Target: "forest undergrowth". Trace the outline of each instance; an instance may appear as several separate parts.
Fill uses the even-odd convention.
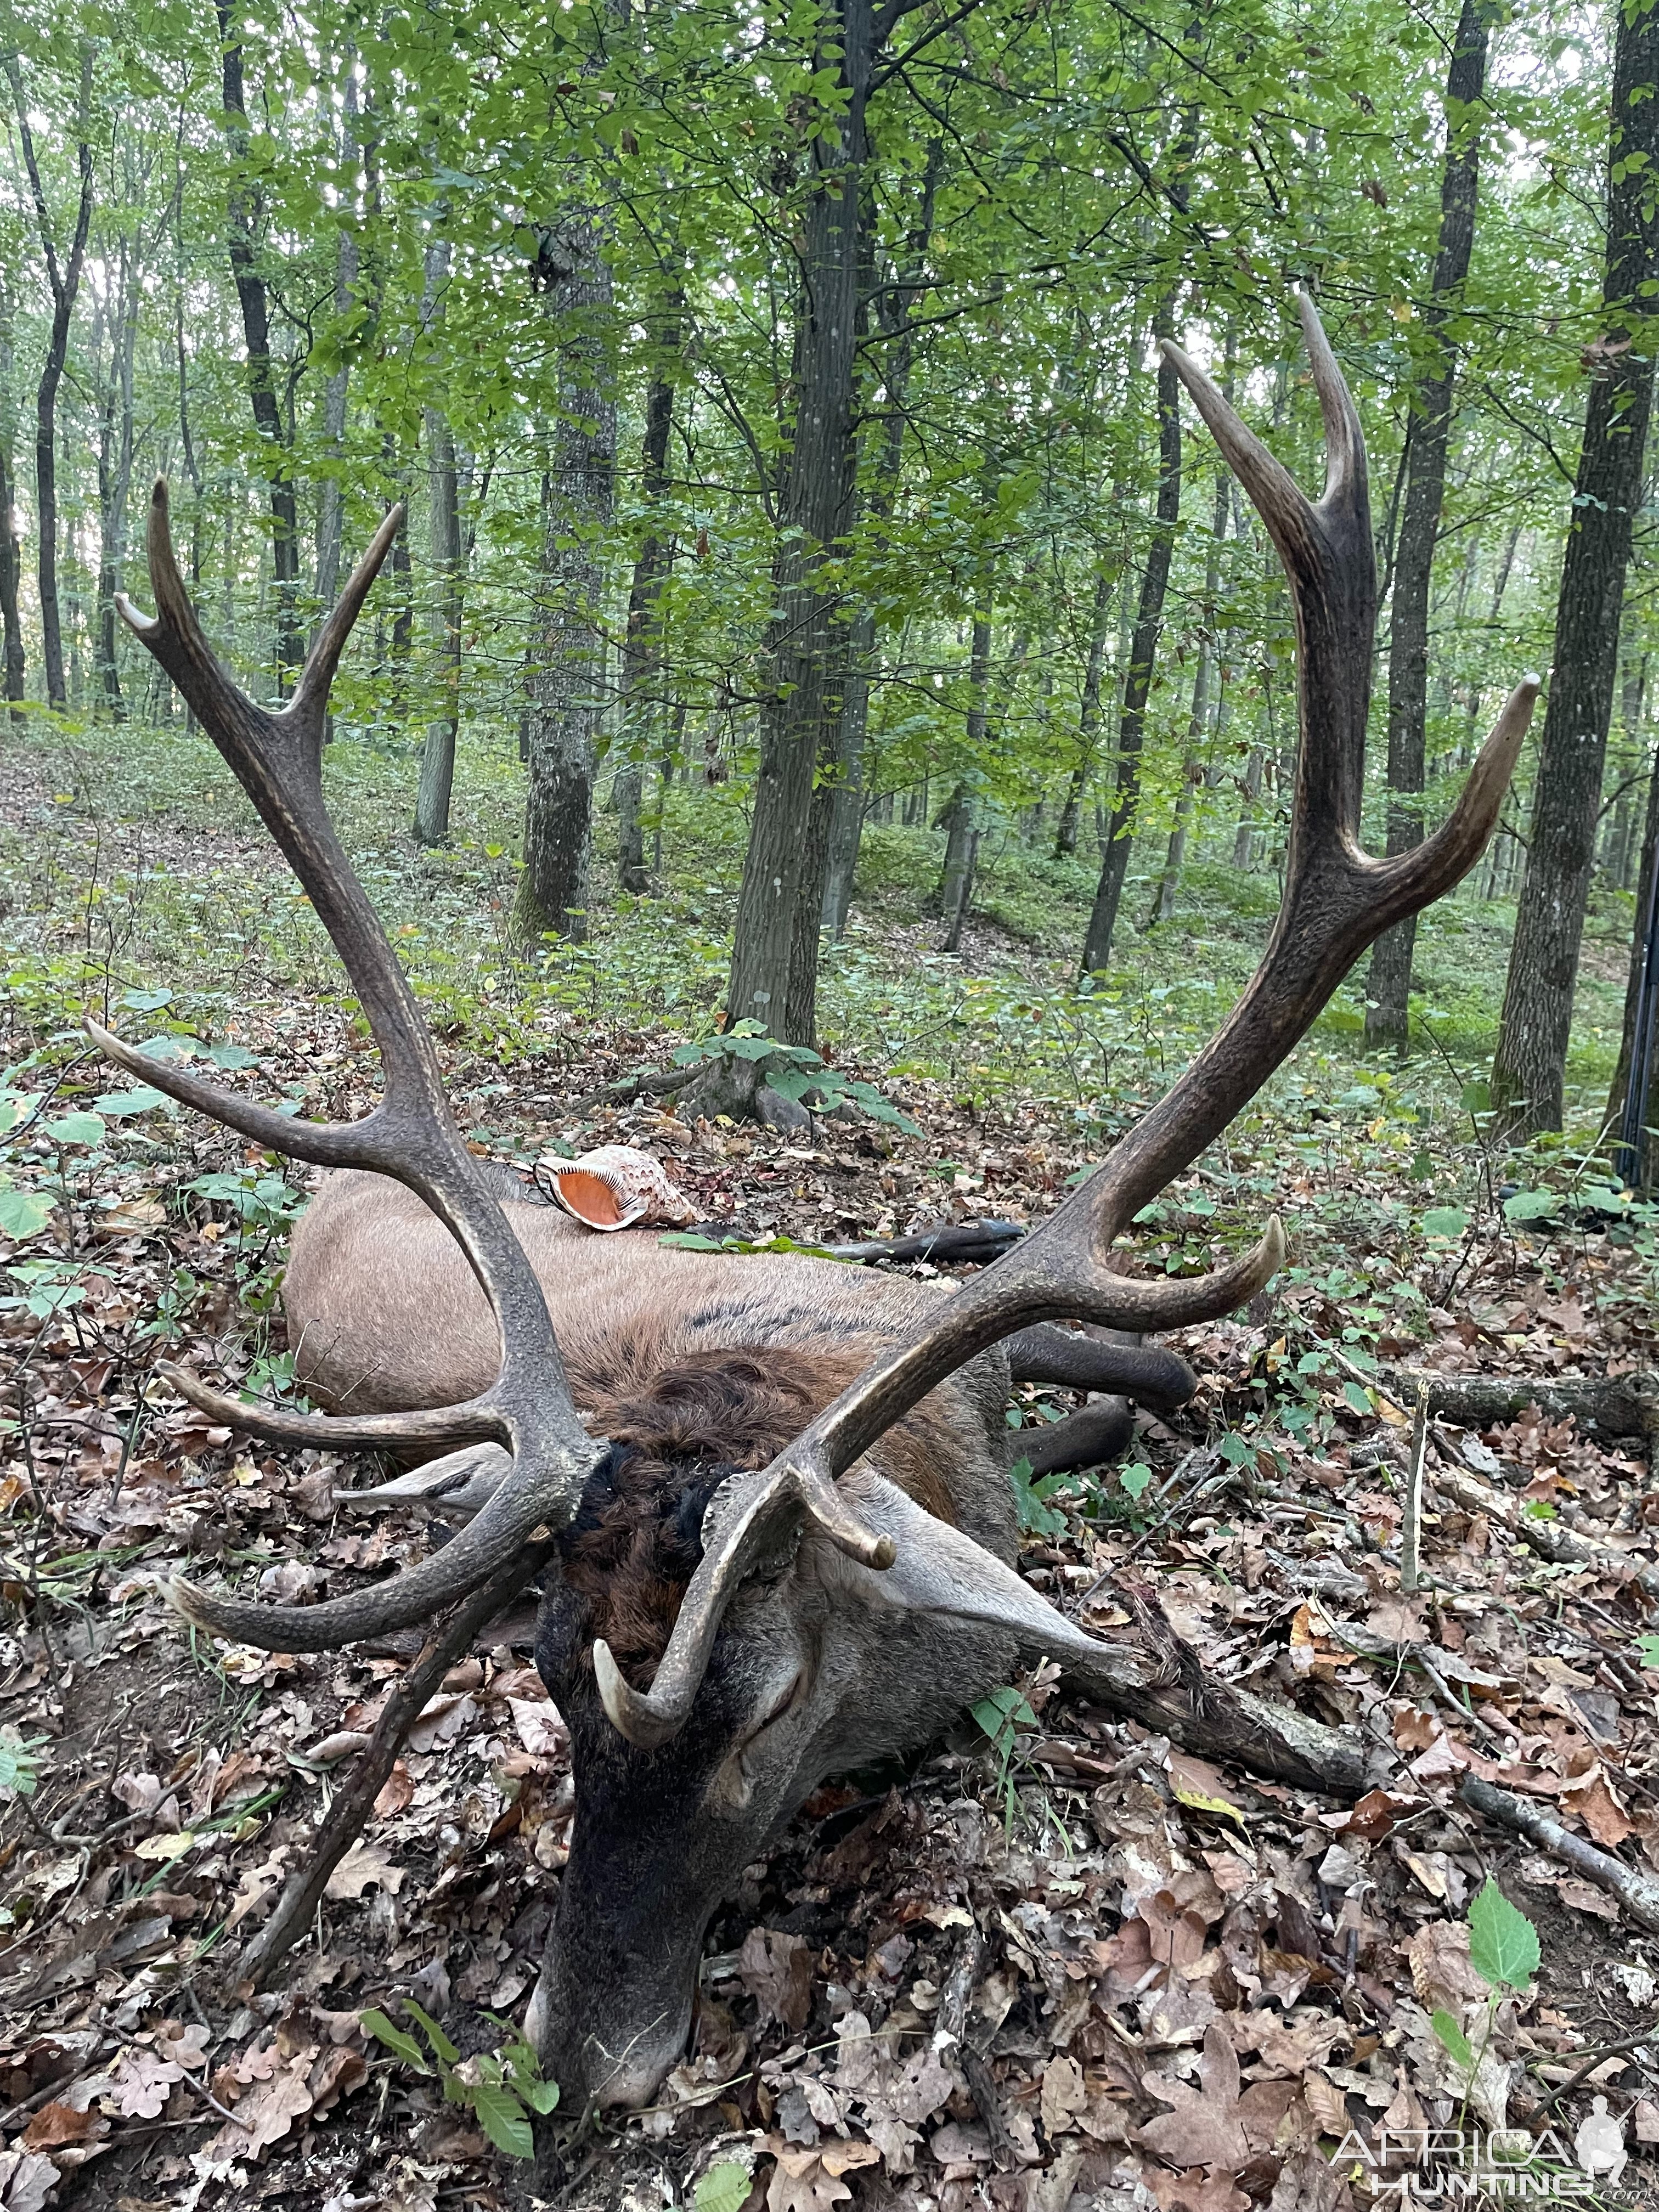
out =
[[[1619,985],[1586,962],[1570,1136],[1504,1153],[1489,1139],[1480,1081],[1506,932],[1473,900],[1425,922],[1424,1039],[1404,1066],[1361,1057],[1352,986],[1262,1097],[1140,1222],[1129,1265],[1188,1273],[1283,1218],[1291,1264],[1248,1312],[1176,1338],[1201,1384],[1178,1419],[1142,1420],[1124,1467],[1019,1486],[1028,1576],[1102,1633],[1128,1621],[1114,1586],[1139,1573],[1206,1667],[1364,1734],[1392,1765],[1356,1806],[1227,1774],[1071,1697],[1051,1668],[985,1702],[914,1769],[822,1789],[712,1928],[694,2047],[645,2115],[530,2135],[548,2094],[515,2042],[571,1826],[568,1739],[529,1662],[528,1618],[495,1624],[424,1715],[284,1981],[256,1996],[236,1966],[382,1703],[402,1645],[289,1658],[191,1638],[156,1593],[179,1567],[295,1601],[419,1556],[435,1536],[416,1516],[363,1522],[342,1500],[374,1472],[366,1457],[251,1447],[185,1405],[155,1372],[166,1356],[270,1395],[292,1392],[277,1293],[302,1173],[118,1079],[87,1051],[83,1012],[313,1115],[354,1115],[375,1096],[375,1058],[307,909],[204,746],[132,728],[5,745],[0,864],[6,987],[0,1054],[0,2203],[122,2208],[283,2203],[308,2212],[521,2204],[1063,2212],[1070,2205],[1227,2212],[1394,2203],[1426,2129],[1463,2132],[1541,2196],[1570,2194],[1596,2098],[1620,2121],[1633,2162],[1591,2183],[1605,2203],[1655,2203],[1659,2119],[1659,1498],[1644,1434],[1592,1419],[1599,1388],[1655,1368],[1656,1220],[1614,1188],[1593,1146]],[[508,955],[513,763],[480,754],[457,795],[455,850],[420,855],[404,836],[402,763],[342,744],[330,781],[346,844],[409,961],[467,1135],[517,1164],[611,1140],[640,1145],[746,1247],[897,1234],[943,1219],[1040,1218],[1199,1046],[1245,978],[1271,920],[1273,879],[1195,870],[1177,920],[1138,939],[1102,991],[1079,996],[1060,957],[1075,939],[1065,865],[993,852],[963,958],[945,961],[915,894],[920,831],[873,836],[856,930],[828,965],[825,1054],[876,1085],[921,1131],[840,1115],[799,1139],[583,1098],[707,1034],[722,981],[742,817],[720,793],[675,794],[664,895],[594,913],[591,941],[528,968]],[[1413,1377],[1502,1383],[1502,1418],[1424,1419],[1419,1571],[1401,1553],[1415,1445]],[[1476,1783],[1533,1808],[1626,1870],[1627,1898],[1468,1804]],[[1028,1387],[1009,1409],[1014,1429],[1051,1420],[1076,1401]]]

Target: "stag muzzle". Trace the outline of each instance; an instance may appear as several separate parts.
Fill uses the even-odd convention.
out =
[[[647,2105],[685,2051],[693,2018],[707,1911],[686,1910],[665,1900],[653,1884],[643,1893],[624,1888],[625,1878],[590,1885],[573,1854],[525,2027],[546,2075],[559,2082],[563,2108],[574,2115],[591,2103],[635,2110]]]

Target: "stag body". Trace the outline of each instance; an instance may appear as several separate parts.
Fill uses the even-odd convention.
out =
[[[1013,1627],[982,1622],[969,1634],[934,1611],[897,1603],[889,1577],[858,1566],[811,1528],[749,1578],[726,1614],[692,1716],[683,1733],[655,1750],[631,1745],[608,1719],[593,1676],[592,1644],[601,1635],[635,1686],[647,1688],[700,1549],[702,1515],[732,1475],[764,1467],[883,1350],[915,1326],[952,1286],[884,1276],[797,1255],[737,1259],[665,1247],[647,1231],[600,1237],[551,1208],[508,1200],[504,1209],[542,1284],[578,1407],[612,1449],[590,1479],[538,1626],[537,1666],[571,1729],[576,1790],[575,1822],[532,2025],[544,2060],[562,2084],[625,2105],[646,2101],[686,2045],[704,1932],[714,1907],[821,1780],[925,1745],[1014,1668],[1019,1640]],[[493,1317],[451,1237],[416,1198],[377,1176],[331,1176],[297,1226],[283,1297],[306,1387],[340,1413],[453,1404],[486,1388],[499,1357]],[[842,1484],[861,1513],[878,1518],[890,1488],[1006,1563],[1016,1552],[1016,1519],[1007,1474],[1009,1356],[1000,1346],[958,1370],[886,1434]]]

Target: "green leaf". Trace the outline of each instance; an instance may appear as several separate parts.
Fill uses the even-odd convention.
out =
[[[1441,2008],[1432,2013],[1431,2023],[1436,2038],[1457,2063],[1468,2072],[1472,2073],[1475,2064],[1475,2055],[1458,2021],[1447,2010]]]
[[[373,2008],[358,2014],[362,2029],[419,2073],[428,2075],[432,2070],[418,2045],[414,2039],[392,2023],[383,2011]]]
[[[739,2212],[752,2187],[752,2176],[743,2165],[726,2160],[710,2167],[697,2181],[694,2194],[694,2212]]]
[[[46,1133],[60,1144],[93,1146],[101,1143],[106,1133],[105,1121],[98,1113],[74,1111],[58,1117],[46,1125]]]
[[[1031,1464],[1029,1458],[1022,1458],[1009,1469],[1009,1480],[1015,1493],[1020,1528],[1024,1533],[1051,1537],[1063,1534],[1067,1525],[1064,1513],[1047,1504],[1042,1488],[1031,1483]]]
[[[1152,1480],[1152,1468],[1143,1465],[1128,1465],[1119,1469],[1119,1481],[1123,1491],[1132,1500],[1138,1501],[1145,1493]]]
[[[106,1093],[93,1102],[94,1110],[108,1119],[120,1119],[170,1105],[172,1102],[161,1092],[148,1085],[139,1085],[131,1089]]]
[[[40,1779],[37,1747],[47,1740],[44,1737],[23,1738],[14,1727],[0,1728],[0,1797],[16,1799],[33,1796]]]
[[[149,989],[133,988],[123,992],[120,1002],[123,1006],[136,1011],[157,1011],[171,1004],[173,995],[172,989],[163,988]]]
[[[1370,1414],[1375,1410],[1370,1395],[1364,1387],[1356,1382],[1350,1380],[1344,1383],[1342,1392],[1343,1399],[1351,1410],[1361,1414]]]
[[[1659,1633],[1644,1633],[1635,1638],[1635,1644],[1638,1662],[1644,1668],[1659,1669]]]
[[[213,1064],[222,1070],[230,1071],[249,1068],[257,1065],[257,1055],[244,1047],[228,1042],[214,1044],[206,1048],[205,1055]]]
[[[1478,1973],[1493,1988],[1519,1991],[1528,1988],[1540,1963],[1540,1947],[1535,1926],[1488,1877],[1468,1911],[1471,1961]]]
[[[51,1218],[52,1206],[49,1200],[38,1193],[12,1188],[0,1188],[0,1232],[16,1241],[33,1237],[44,1230]]]
[[[422,2031],[438,2060],[446,2066],[453,2066],[459,2058],[459,2051],[422,2007],[412,1999],[405,1997],[402,2001],[404,2008]]]
[[[512,2091],[503,2087],[481,2083],[466,2085],[466,2097],[487,2138],[500,2150],[516,2159],[529,2160],[534,2157],[533,2130],[524,2108]]]
[[[1430,1237],[1450,1239],[1462,1236],[1468,1229],[1469,1218],[1466,1210],[1455,1207],[1443,1207],[1428,1210],[1422,1217],[1421,1226],[1425,1234]]]
[[[1504,1210],[1507,1219],[1512,1222],[1523,1222],[1544,1218],[1557,1211],[1560,1204],[1559,1194],[1545,1190],[1527,1190],[1517,1193],[1504,1201]]]

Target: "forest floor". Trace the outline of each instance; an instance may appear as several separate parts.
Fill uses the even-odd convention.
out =
[[[250,1447],[179,1401],[154,1372],[162,1355],[280,1392],[289,1378],[276,1290],[299,1176],[122,1085],[86,1053],[74,1020],[82,1007],[330,1116],[366,1109],[377,1070],[300,902],[243,817],[161,777],[98,805],[100,763],[12,749],[0,837],[8,938],[0,1171],[48,1217],[0,1239],[0,2206],[143,2212],[234,2202],[331,2212],[531,2205],[1024,2212],[1247,2212],[1431,2201],[1460,2133],[1517,2162],[1486,2172],[1486,2196],[1659,2205],[1659,1938],[1585,1873],[1468,1808],[1466,1779],[1490,1782],[1638,1875],[1659,1867],[1659,1492],[1648,1443],[1528,1409],[1487,1427],[1427,1425],[1421,1587],[1401,1589],[1401,1531],[1413,1425],[1393,1370],[1510,1377],[1523,1389],[1656,1369],[1655,1229],[1568,1146],[1496,1158],[1455,1066],[1383,1070],[1328,1030],[1141,1225],[1139,1264],[1187,1273],[1282,1212],[1292,1262],[1249,1314],[1174,1339],[1202,1379],[1178,1420],[1144,1420],[1129,1463],[1024,1493],[1027,1575],[1103,1633],[1124,1626],[1109,1578],[1133,1563],[1206,1668],[1365,1735],[1393,1771],[1358,1806],[1225,1774],[1073,1698],[1048,1668],[901,1774],[822,1790],[710,1929],[694,2045],[650,2112],[577,2130],[553,2118],[533,2160],[493,2148],[483,2100],[446,2065],[419,2071],[362,2024],[421,2004],[465,2055],[503,2050],[524,2011],[571,1826],[568,1748],[516,1624],[488,1632],[422,1718],[364,1835],[271,1996],[240,1985],[236,1959],[295,1865],[405,1651],[277,1657],[189,1636],[156,1593],[171,1571],[231,1575],[284,1597],[340,1589],[423,1550],[417,1517],[362,1524],[340,1501],[374,1472],[365,1458]],[[555,1148],[623,1140],[656,1154],[707,1217],[805,1243],[991,1215],[1036,1219],[1200,1039],[1218,975],[1186,935],[1109,1014],[1069,1012],[1005,936],[905,998],[923,926],[878,903],[833,990],[848,1058],[925,1132],[836,1121],[807,1145],[627,1105],[572,1120],[561,1102],[668,1054],[699,1022],[692,906],[717,923],[726,876],[623,921],[635,969],[618,983],[615,941],[514,979],[492,933],[495,854],[418,862],[367,800],[344,812],[395,931],[411,946],[461,1121],[478,1146],[526,1164]],[[1632,2163],[1591,2185],[1581,2166],[1612,2118]],[[1076,1401],[1023,1389],[1011,1424],[1047,1420]],[[935,2048],[938,2017],[968,1975],[961,2040]]]

